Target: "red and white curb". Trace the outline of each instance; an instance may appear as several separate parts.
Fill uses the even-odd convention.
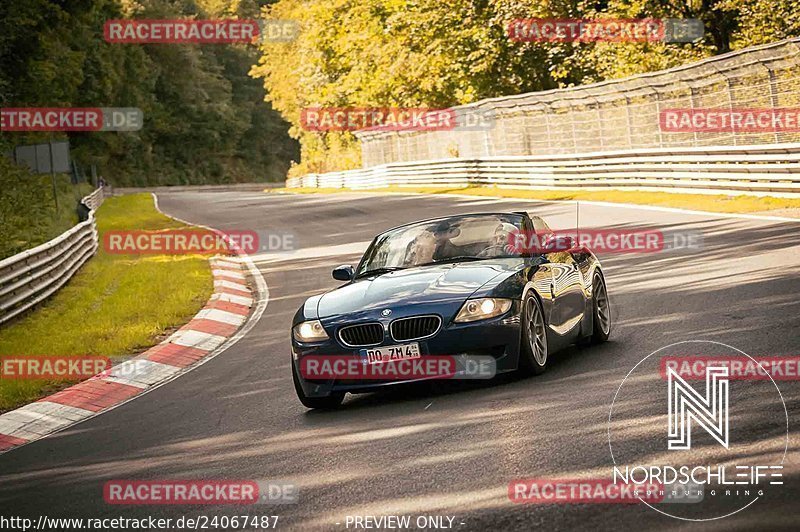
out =
[[[214,283],[214,292],[204,308],[189,322],[164,341],[145,352],[83,382],[0,416],[0,453],[38,439],[120,405],[183,374],[221,353],[247,332],[263,312],[268,296],[263,278],[247,256],[235,257],[217,257],[210,259]],[[252,281],[263,298],[254,298],[243,269],[249,269]]]

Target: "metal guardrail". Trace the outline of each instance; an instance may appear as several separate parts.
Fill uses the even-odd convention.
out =
[[[385,164],[364,169],[310,175],[287,179],[286,187],[369,189],[390,186],[467,186],[474,185],[539,189],[563,188],[664,190],[715,193],[800,197],[800,143],[753,146],[697,147],[687,148],[658,148],[544,156],[512,156],[465,159],[445,159]]]
[[[99,187],[94,191],[90,194],[86,196],[82,199],[82,203],[86,206],[93,211],[97,209],[102,203],[105,196],[103,187]]]
[[[59,290],[96,251],[99,244],[94,212],[102,203],[104,197],[102,188],[98,188],[91,194],[83,198],[82,202],[91,209],[88,220],[82,222],[50,241],[0,261],[0,324],[10,320],[41,302]]]
[[[661,130],[660,111],[672,108],[729,110],[750,108],[765,109],[800,108],[800,37],[775,43],[748,48],[670,69],[575,87],[492,98],[454,107],[457,112],[489,112],[496,117],[491,128],[483,130],[456,129],[443,131],[389,131],[371,130],[355,133],[360,142],[363,166],[368,167],[399,162],[438,159],[450,157],[469,159],[499,156],[577,154],[599,151],[712,146],[740,146],[800,142],[800,132],[796,128],[772,132],[755,132],[748,130],[733,132],[673,132]]]
[[[283,186],[283,182],[258,182],[254,183],[237,183],[217,185],[168,185],[144,187],[115,187],[113,190],[113,195],[122,195],[140,193],[162,193],[192,191],[228,191],[241,192],[256,191],[260,192],[267,188],[278,188]],[[106,195],[110,195],[107,190]]]

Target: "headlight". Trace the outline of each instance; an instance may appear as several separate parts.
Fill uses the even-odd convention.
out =
[[[509,299],[493,298],[468,299],[459,312],[454,321],[458,323],[470,322],[495,317],[501,315],[509,310],[513,301]]]
[[[295,339],[300,342],[313,342],[325,340],[329,338],[322,325],[319,320],[313,320],[300,323],[293,328],[293,335]]]

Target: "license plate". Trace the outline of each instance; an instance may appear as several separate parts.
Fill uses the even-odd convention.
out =
[[[402,345],[386,346],[378,348],[363,349],[360,353],[367,364],[381,364],[387,362],[420,358],[420,352],[418,343],[412,343]]]

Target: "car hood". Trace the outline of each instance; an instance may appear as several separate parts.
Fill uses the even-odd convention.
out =
[[[510,274],[520,269],[522,263],[522,259],[497,259],[491,260],[415,267],[366,278],[360,279],[322,295],[318,304],[318,314],[321,318],[356,312],[363,314],[375,309],[384,309],[392,306],[421,304],[465,299],[486,283],[499,275]]]

